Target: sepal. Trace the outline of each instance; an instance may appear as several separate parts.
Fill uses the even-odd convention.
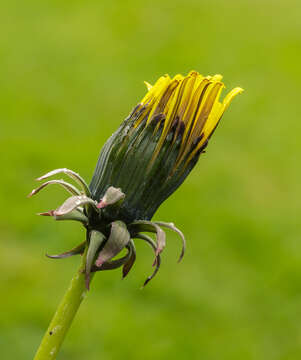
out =
[[[99,249],[102,243],[105,239],[105,235],[100,232],[95,230],[92,230],[89,235],[89,245],[87,253],[86,263],[85,270],[86,283],[86,287],[89,291],[90,277],[90,273]]]
[[[87,205],[91,207],[96,211],[99,212],[96,202],[90,198],[84,195],[80,195],[82,196],[73,196],[67,199],[58,209],[54,210],[53,215],[58,216],[66,215],[66,214],[70,213],[77,208]]]
[[[133,240],[130,240],[128,246],[130,249],[131,250],[130,255],[128,259],[125,263],[122,270],[122,275],[124,279],[128,274],[132,268],[135,262],[136,258],[136,251],[135,246]]]
[[[86,244],[86,242],[82,242],[82,243],[70,250],[57,255],[51,255],[47,254],[45,255],[49,258],[56,259],[60,259],[69,257],[80,254],[83,254]]]
[[[179,263],[182,259],[185,253],[186,249],[186,242],[184,234],[172,223],[168,223],[159,221],[157,221],[154,223],[160,226],[165,227],[175,232],[181,237],[182,243],[182,248],[180,256],[178,260]]]
[[[71,194],[74,195],[81,195],[81,193],[76,187],[69,183],[62,180],[49,180],[41,185],[37,188],[32,190],[28,197],[30,197],[36,194],[49,185],[56,184],[60,185],[61,186]]]
[[[53,170],[38,178],[35,180],[40,181],[46,179],[52,176],[60,173],[64,173],[65,174],[77,182],[81,187],[85,195],[86,195],[89,197],[91,197],[91,193],[89,187],[83,178],[77,173],[69,169],[65,168],[59,168],[61,169],[57,169]]]
[[[143,287],[151,280],[152,280],[157,273],[160,267],[161,263],[161,258],[159,254],[157,255],[156,256],[156,260],[154,264],[153,262],[153,266],[155,266],[155,270],[153,272],[150,276],[148,276],[143,285]],[[152,238],[144,234],[138,234],[137,233],[136,238],[144,240],[149,245],[150,245],[156,255],[156,253],[157,248],[156,244]]]
[[[51,210],[47,212],[39,213],[36,215],[45,216],[52,216],[55,220],[59,221],[64,220],[70,220],[77,221],[81,222],[86,225],[88,224],[88,218],[81,210],[77,209],[76,209],[66,214],[61,215],[57,215],[56,213],[56,210]]]
[[[155,223],[150,221],[139,220],[132,222],[129,226],[130,230],[134,232],[134,234],[136,234],[140,232],[151,232],[156,233],[157,244],[156,251],[156,256],[160,254],[162,252],[166,245],[166,235],[164,231]]]
[[[101,267],[104,263],[110,260],[114,257],[129,243],[130,239],[130,235],[125,224],[120,221],[116,221],[111,224],[111,230],[110,235],[99,254],[95,263],[96,267]]]
[[[125,195],[121,190],[120,188],[116,188],[112,186],[110,187],[109,187],[105,193],[104,197],[101,200],[97,205],[97,208],[101,209],[111,205],[121,204],[121,203],[125,197]]]

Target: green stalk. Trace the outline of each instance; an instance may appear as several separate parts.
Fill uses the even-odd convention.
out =
[[[62,300],[57,309],[47,330],[35,355],[34,360],[51,360],[56,359],[56,357],[64,340],[65,336],[68,331],[80,305],[87,291],[85,284],[85,277],[84,273],[87,248],[83,255],[80,267],[73,277],[69,286]],[[92,279],[93,274],[92,272],[91,277]]]

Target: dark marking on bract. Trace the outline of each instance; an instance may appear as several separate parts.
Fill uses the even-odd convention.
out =
[[[174,120],[170,129],[170,133],[174,133],[176,130],[178,125],[179,119],[179,118],[177,115],[176,118]]]
[[[185,129],[185,123],[182,121],[180,121],[178,129],[178,136],[181,137],[183,136]]]

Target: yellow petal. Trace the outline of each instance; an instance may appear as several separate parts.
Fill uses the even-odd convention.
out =
[[[236,96],[244,91],[242,88],[238,87],[237,87],[233,89],[227,94],[222,103],[225,111],[230,104],[231,102],[234,98]]]
[[[144,83],[146,86],[148,91],[150,91],[151,90],[153,86],[149,83],[146,81],[144,81]]]

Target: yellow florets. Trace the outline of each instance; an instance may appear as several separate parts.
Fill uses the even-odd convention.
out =
[[[167,75],[160,77],[153,86],[146,82],[148,92],[142,100],[140,104],[145,106],[145,110],[137,120],[136,125],[137,127],[142,119],[148,116],[147,124],[157,115],[161,113],[165,115],[166,119],[161,137],[156,150],[157,155],[173,123],[177,119],[184,124],[185,128],[178,160],[179,163],[185,156],[195,141],[199,140],[197,145],[191,155],[191,157],[202,147],[211,136],[224,112],[235,96],[242,92],[243,89],[236,87],[229,92],[222,102],[219,99],[224,86],[221,75],[208,76],[204,77],[195,71],[191,71],[187,76],[177,75],[172,79]]]

